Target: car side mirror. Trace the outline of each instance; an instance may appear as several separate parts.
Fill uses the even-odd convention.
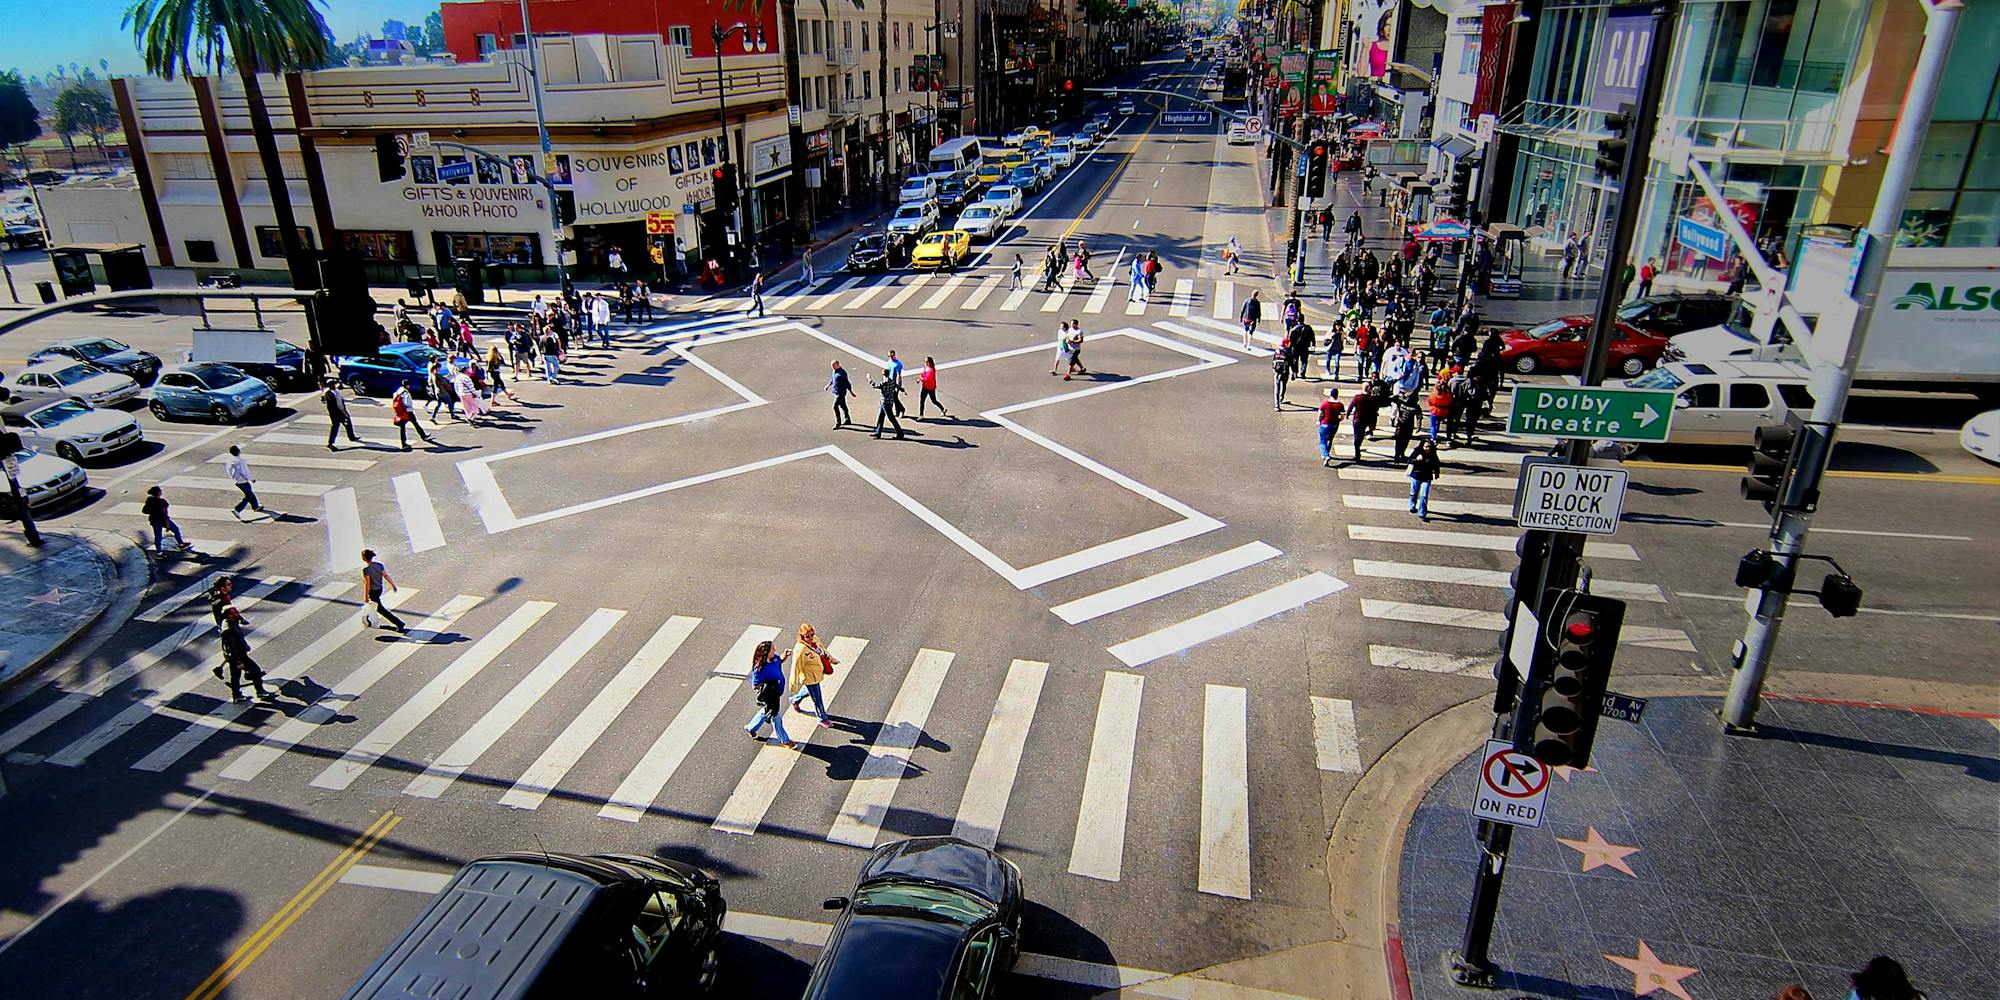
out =
[[[849,903],[848,897],[830,897],[822,901],[822,908],[826,910],[833,911],[845,909]]]
[[[1674,405],[1676,409],[1687,409],[1690,405],[1689,401],[1684,397],[1676,396],[1674,400]]]

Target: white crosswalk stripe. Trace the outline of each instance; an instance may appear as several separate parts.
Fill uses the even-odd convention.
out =
[[[261,495],[290,495],[318,497],[334,487],[327,484],[301,483],[261,480],[254,482],[253,489]],[[161,486],[170,489],[207,490],[238,493],[236,485],[229,479],[183,475],[176,475],[162,481]]]
[[[1510,572],[1434,564],[1355,559],[1353,563],[1355,575],[1377,578],[1478,586],[1499,589],[1510,588]],[[1594,576],[1591,586],[1592,591],[1603,596],[1665,604],[1664,592],[1656,585],[1609,580]]]
[[[1496,655],[1470,656],[1447,654],[1396,646],[1370,644],[1369,651],[1371,665],[1380,667],[1473,677],[1491,677]]]
[[[1232,338],[1166,321],[1158,321],[1153,324],[1155,327],[1213,346],[1257,357],[1271,357],[1274,351],[1260,347],[1243,348],[1240,336]]]
[[[1011,290],[1001,304],[999,308],[1003,311],[1015,311],[1033,292],[1032,287],[1025,285],[1021,288]]]
[[[294,468],[352,472],[367,470],[377,464],[375,460],[367,459],[342,458],[272,454],[259,454],[254,457],[255,466],[262,468]],[[231,459],[226,453],[208,459],[209,464],[222,465]],[[310,443],[323,446],[324,438],[313,438]]]
[[[1070,288],[1059,284],[1055,292],[1048,293],[1040,308],[1040,312],[1051,313],[1060,311],[1070,293]]]
[[[1226,280],[1216,280],[1214,287],[1213,304],[1211,314],[1213,318],[1222,320],[1233,319],[1235,315],[1234,296],[1234,283]]]
[[[860,283],[862,279],[858,276],[848,278],[837,284],[826,294],[812,302],[808,308],[814,310],[825,309],[841,296]]]
[[[960,306],[961,311],[971,311],[980,308],[986,300],[999,286],[1003,280],[1003,276],[997,274],[988,277]]]
[[[1497,474],[1493,475],[1467,475],[1446,473],[1438,476],[1433,482],[1433,488],[1487,488],[1513,491],[1516,487],[1516,480],[1511,476]],[[1345,467],[1337,470],[1341,480],[1371,482],[1392,483],[1407,487],[1409,480],[1406,472],[1398,469],[1390,469],[1355,467]]]
[[[898,309],[921,289],[933,279],[934,275],[927,273],[914,276],[900,287],[896,294],[883,303],[885,309]]]
[[[322,497],[328,543],[328,566],[335,571],[355,570],[361,568],[362,530],[357,496],[353,487],[343,487],[330,491]]]
[[[1137,638],[1108,647],[1111,653],[1129,666],[1139,666],[1165,656],[1171,655],[1340,591],[1347,586],[1344,582],[1321,573],[1313,573],[1300,578]]]
[[[1095,285],[1083,308],[1083,312],[1087,314],[1099,314],[1103,311],[1110,296],[1117,283],[1114,277],[1107,276],[1104,280],[1098,281]]]
[[[845,302],[841,308],[850,311],[857,310],[865,306],[878,295],[893,284],[893,279],[884,276],[884,278],[862,288]]]
[[[1512,504],[1442,500],[1434,497],[1427,504],[1427,512],[1434,515],[1462,515],[1512,520],[1513,514]],[[1406,497],[1392,496],[1347,494],[1342,497],[1343,506],[1352,509],[1397,512],[1407,512],[1409,504]]]
[[[392,484],[412,552],[420,552],[441,547],[445,544],[443,532],[421,472],[411,472],[393,477]]]
[[[796,291],[774,300],[769,303],[770,309],[775,312],[781,312],[791,308],[802,299],[822,288],[827,283],[825,279],[818,279],[809,285],[801,287]]]
[[[924,733],[924,727],[955,654],[925,648],[918,653],[876,735],[867,758],[855,778],[827,837],[829,841],[867,849],[874,847],[898,787],[908,771],[910,755]]]
[[[1350,540],[1477,549],[1512,553],[1519,538],[1514,535],[1496,535],[1445,529],[1399,528],[1360,524],[1348,524],[1347,529]],[[1634,561],[1639,559],[1635,550],[1623,543],[1586,542],[1584,555],[1588,558]]]
[[[224,521],[244,523],[252,523],[262,520],[269,520],[269,516],[246,513],[244,517],[237,516],[231,508],[174,503],[171,508],[171,515],[175,521]],[[124,502],[113,505],[106,513],[119,516],[142,517],[146,516],[140,503]]]
[[[1104,674],[1068,869],[1071,873],[1106,881],[1118,881],[1122,874],[1126,821],[1143,684],[1143,676],[1109,670]]]
[[[1174,593],[1278,556],[1280,551],[1264,542],[1254,542],[1053,607],[1051,611],[1066,622],[1074,625]]]
[[[1470,628],[1500,633],[1507,627],[1503,612],[1478,609],[1398,601],[1363,599],[1361,603],[1364,617],[1421,624]],[[1620,631],[1619,641],[1621,645],[1688,652],[1695,652],[1692,642],[1684,631],[1677,629],[1629,625],[1624,625]]]
[[[710,827],[718,832],[742,835],[754,834],[801,756],[798,750],[766,743],[760,750]],[[821,686],[823,699],[828,706],[834,704],[837,693],[848,678],[854,675],[856,662],[867,641],[842,636],[827,645],[827,652],[841,662],[840,668],[824,679]],[[815,724],[808,727],[802,740],[794,734],[795,742],[813,744],[824,730]]]
[[[942,286],[925,299],[920,308],[926,310],[935,309],[951,296],[960,286],[968,280],[968,275],[956,274],[946,280]]]
[[[1011,663],[976,756],[955,817],[952,835],[989,848],[996,848],[1048,668],[1045,662],[1016,659]]]
[[[1317,766],[1320,770],[1341,773],[1360,773],[1361,769],[1358,735],[1353,704],[1350,700],[1318,696],[1312,696],[1310,700],[1313,714]]]
[[[1169,316],[1183,318],[1190,316],[1194,285],[1191,279],[1177,279],[1174,286],[1172,302],[1169,309]]]
[[[189,602],[206,594],[216,579],[224,574],[211,573],[196,580],[172,595],[159,601],[145,611],[135,616],[135,620],[143,622],[159,622]]]
[[[711,676],[705,680],[670,722],[597,814],[601,817],[635,823],[643,817],[696,743],[713,723],[726,703],[734,697],[743,684],[739,679],[725,676]]]
[[[1205,685],[1202,764],[1200,843],[1198,858],[1198,888],[1200,892],[1242,899],[1251,899],[1250,828],[1247,749],[1247,691],[1241,687],[1211,684]]]

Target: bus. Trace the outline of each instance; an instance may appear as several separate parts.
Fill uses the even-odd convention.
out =
[[[982,148],[978,137],[967,136],[946,141],[933,149],[928,156],[929,172],[932,176],[947,173],[959,179],[966,179],[982,162]]]

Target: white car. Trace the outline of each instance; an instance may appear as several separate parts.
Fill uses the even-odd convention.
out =
[[[23,495],[31,510],[53,506],[83,490],[88,484],[87,474],[78,465],[55,455],[42,454],[32,448],[23,448],[14,455],[18,465],[17,476]]]
[[[1128,99],[1120,101],[1117,107],[1117,113],[1123,116],[1128,116],[1136,114],[1136,104],[1132,101]]]
[[[1675,392],[1673,419],[1667,442],[1671,444],[1751,446],[1757,426],[1783,422],[1790,411],[1810,413],[1814,405],[1809,386],[1810,370],[1802,364],[1783,362],[1711,362],[1696,364],[1666,363],[1639,376],[1607,384],[1631,388],[1662,390]],[[1628,455],[1637,449],[1628,444],[1624,450]]]
[[[1208,77],[1200,84],[1200,90],[1205,93],[1220,93],[1223,89],[1221,81],[1215,77]]]
[[[138,383],[128,376],[107,372],[87,363],[64,360],[30,365],[15,374],[5,385],[12,398],[26,400],[73,398],[101,407],[119,404],[137,397],[140,391]]]
[[[1227,143],[1231,145],[1240,145],[1251,144],[1253,141],[1247,129],[1242,124],[1232,124],[1227,131]]]
[[[1023,209],[1023,196],[1019,187],[1009,184],[998,184],[988,189],[982,198],[981,203],[999,206],[1004,209],[1005,216],[1011,218]]]
[[[952,228],[965,232],[974,241],[994,238],[1007,221],[1004,207],[983,201],[969,206],[954,221]]]
[[[49,451],[72,463],[108,454],[143,443],[144,438],[137,420],[122,412],[96,409],[87,403],[72,398],[14,404],[0,410],[0,424],[19,435],[23,442],[44,451]]]
[[[1076,152],[1073,139],[1065,138],[1054,141],[1049,148],[1048,155],[1056,167],[1063,168],[1071,167],[1075,162]]]
[[[940,216],[935,201],[926,201],[919,203],[905,203],[900,206],[887,224],[887,229],[890,233],[904,235],[912,241],[936,228]]]
[[[1031,130],[1031,127],[1022,127],[1004,135],[1001,141],[1005,147],[1018,147],[1023,144]]]
[[[1086,127],[1069,137],[1068,141],[1073,151],[1080,152],[1091,149],[1101,141],[1101,135],[1094,129]]]

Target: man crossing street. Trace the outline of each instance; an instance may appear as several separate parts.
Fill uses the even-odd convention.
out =
[[[232,513],[240,519],[243,511],[246,507],[258,513],[266,513],[253,488],[254,481],[246,461],[242,456],[239,446],[232,445],[228,450],[230,457],[225,464],[225,471],[230,480],[242,494],[242,498],[234,507]]]

